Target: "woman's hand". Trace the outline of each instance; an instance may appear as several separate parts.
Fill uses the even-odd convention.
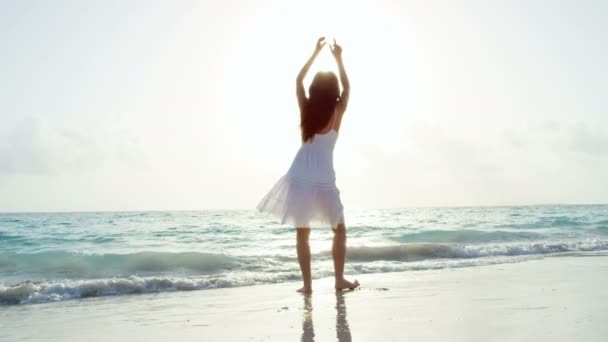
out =
[[[321,50],[325,45],[326,44],[325,37],[320,37],[319,39],[318,37],[317,43],[315,49],[315,53],[319,53]]]
[[[331,52],[333,56],[337,59],[341,59],[342,52],[342,48],[341,46],[337,44],[336,40],[334,38],[333,43],[330,47]]]

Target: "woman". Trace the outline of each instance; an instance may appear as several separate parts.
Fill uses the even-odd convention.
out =
[[[332,250],[335,274],[335,290],[355,289],[360,283],[347,281],[343,276],[346,250],[346,231],[344,221],[343,207],[340,198],[340,194],[335,182],[335,172],[333,166],[333,152],[343,116],[346,110],[350,91],[350,85],[342,62],[342,48],[335,42],[330,48],[338,66],[342,90],[341,94],[338,79],[333,72],[320,72],[316,74],[309,88],[309,97],[305,93],[303,81],[310,67],[326,43],[324,37],[318,39],[314,52],[302,69],[296,79],[296,91],[300,112],[300,121],[302,144],[286,175],[282,177],[256,207],[262,212],[274,214],[284,223],[292,223],[297,229],[297,253],[303,280],[303,287],[297,291],[304,293],[312,293],[311,256],[309,241],[311,222],[318,222],[331,225],[334,234]]]

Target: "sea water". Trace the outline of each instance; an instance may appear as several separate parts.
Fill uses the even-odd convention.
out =
[[[46,302],[89,297],[157,292],[200,290],[300,280],[295,247],[295,228],[278,224],[275,219],[250,210],[227,210],[221,211],[112,212],[70,213],[0,213],[0,305]],[[439,269],[516,262],[549,256],[603,254],[608,252],[608,205],[554,205],[546,206],[434,208],[419,208],[346,211],[348,242],[346,273],[351,277],[364,273],[405,272],[412,270]],[[313,230],[311,236],[313,278],[333,276],[331,252],[332,230],[328,227]]]

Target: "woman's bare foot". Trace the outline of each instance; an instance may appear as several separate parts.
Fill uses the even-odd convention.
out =
[[[296,291],[299,292],[303,294],[311,294],[312,292],[312,288],[309,286],[305,286],[301,288]]]
[[[341,280],[337,280],[335,283],[335,287],[336,291],[340,291],[346,289],[353,289],[359,286],[360,285],[358,281],[356,280],[353,282],[347,281],[346,279],[342,278]]]

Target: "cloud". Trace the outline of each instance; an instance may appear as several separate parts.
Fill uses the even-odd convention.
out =
[[[18,122],[8,136],[0,151],[1,160],[0,167],[0,172],[12,174],[47,174],[68,168],[81,167],[91,164],[95,159],[95,154],[99,153],[95,146],[85,137],[70,131],[58,129],[41,119],[33,117],[28,117]]]
[[[568,131],[567,144],[571,151],[582,153],[595,157],[608,157],[608,133],[604,132],[599,126],[590,127],[586,124],[582,122],[579,122],[570,126]]]
[[[400,150],[394,150],[380,144],[363,146],[359,149],[362,159],[367,161],[363,175],[356,175],[361,179],[372,180],[359,187],[353,202],[368,206],[379,203],[385,205],[489,205],[551,203],[558,202],[584,203],[606,201],[608,183],[602,175],[608,172],[608,138],[601,128],[592,126],[592,121],[575,123],[562,123],[541,119],[507,127],[499,125],[478,131],[454,129],[444,122],[438,123],[427,120],[417,120],[408,122],[402,133],[403,141]],[[341,179],[349,179],[351,175],[341,175]],[[353,188],[357,182],[353,181],[348,184]]]
[[[137,140],[126,132],[122,132],[112,127],[105,127],[99,124],[93,125],[59,125],[39,117],[30,116],[18,121],[14,127],[7,135],[0,147],[0,174],[35,175],[78,173],[100,168],[111,159],[116,159],[123,163],[129,163],[140,158]]]

